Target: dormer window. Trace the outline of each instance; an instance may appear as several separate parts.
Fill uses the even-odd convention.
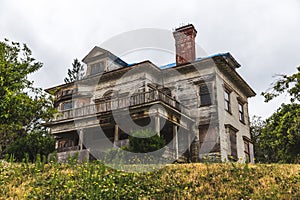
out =
[[[102,62],[96,62],[98,63],[91,64],[91,70],[90,75],[97,74],[97,73],[104,72],[105,68],[104,61],[100,61]]]

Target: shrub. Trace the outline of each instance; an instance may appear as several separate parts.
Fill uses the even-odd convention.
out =
[[[164,147],[166,143],[164,138],[158,135],[157,133],[150,129],[146,129],[144,130],[140,130],[132,132],[131,136],[129,136],[129,145],[128,149],[130,152],[139,153],[146,153],[155,151],[160,149]]]

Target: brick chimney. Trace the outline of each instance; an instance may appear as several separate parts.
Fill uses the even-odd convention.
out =
[[[176,65],[187,63],[194,61],[196,59],[195,44],[195,39],[197,32],[193,25],[189,24],[176,29],[173,33],[174,39],[175,37],[176,55]]]

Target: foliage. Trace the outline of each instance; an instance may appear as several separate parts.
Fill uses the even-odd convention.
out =
[[[33,73],[42,67],[41,63],[35,60],[32,56],[31,51],[26,44],[22,44],[15,42],[11,42],[7,40],[0,41],[0,157],[7,153],[7,149],[17,138],[26,137],[26,134],[36,129],[43,130],[41,122],[49,120],[54,112],[52,100],[42,89],[33,87],[33,81],[28,80],[28,75]]]
[[[300,195],[300,177],[299,175],[300,165],[266,165],[259,164],[255,165],[239,164],[179,164],[171,165],[156,171],[144,173],[128,173],[109,168],[100,163],[86,163],[82,164],[74,163],[68,163],[64,164],[52,163],[47,164],[39,159],[34,165],[27,162],[17,163],[0,162],[0,182],[1,188],[0,195],[0,199],[297,199]]]
[[[165,142],[164,138],[159,136],[157,133],[150,129],[144,129],[146,130],[142,130],[134,131],[129,137],[129,146],[128,150],[135,153],[146,153],[155,151],[160,149],[164,147],[165,146]]]
[[[112,148],[102,154],[104,155],[99,155],[101,161],[112,166],[118,167],[119,165],[130,164],[158,164],[165,163],[166,159],[162,157],[164,150],[162,149],[165,145],[165,141],[164,138],[160,137],[157,133],[150,129],[145,129],[143,130],[133,131],[129,137],[129,146],[124,146],[120,148]],[[162,151],[156,151],[160,149]]]
[[[298,163],[300,163],[300,104],[282,104],[281,108],[278,109],[271,117],[266,120],[266,124],[261,133],[259,140],[260,150],[263,151],[263,161],[268,162]]]
[[[263,149],[260,147],[260,143],[261,139],[260,139],[263,128],[266,126],[266,123],[261,117],[257,116],[253,116],[251,120],[250,126],[250,130],[251,138],[253,142],[254,148],[255,158],[255,162],[265,162],[265,158],[263,153]]]
[[[34,130],[27,134],[25,135],[27,136],[17,138],[7,149],[7,153],[9,154],[13,154],[16,160],[20,161],[27,156],[30,161],[35,161],[37,155],[43,156],[47,156],[47,155],[55,150],[55,139],[49,134],[45,134],[45,131],[39,130]]]
[[[300,66],[297,68],[298,72],[289,76],[287,75],[280,75],[281,78],[273,84],[272,91],[270,92],[263,92],[262,94],[265,98],[265,102],[268,102],[274,98],[285,92],[287,92],[291,97],[291,102],[300,101]]]
[[[77,58],[75,59],[74,60],[72,64],[72,69],[68,69],[67,77],[64,80],[65,83],[71,83],[71,82],[79,80],[83,78],[84,74],[84,66],[79,62]]]
[[[263,92],[262,94],[265,98],[265,102],[268,102],[274,98],[285,92],[289,94],[291,98],[289,100],[293,103],[288,105],[282,104],[281,106],[271,117],[266,120],[266,123],[259,137],[259,147],[263,152],[262,161],[269,162],[300,163],[300,148],[299,150],[300,142],[300,105],[296,103],[300,101],[300,66],[299,66],[296,73],[291,75],[280,75],[281,78],[273,84],[271,92]]]

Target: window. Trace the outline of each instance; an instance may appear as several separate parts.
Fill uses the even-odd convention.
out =
[[[62,105],[62,110],[68,110],[73,108],[73,104],[72,101],[66,101],[68,102],[64,102]]]
[[[225,127],[229,137],[229,142],[228,146],[230,150],[229,157],[230,155],[229,159],[236,161],[238,160],[237,149],[237,135],[238,129],[237,129],[231,125],[230,124],[226,124]]]
[[[230,133],[230,140],[231,154],[232,158],[237,160],[237,145],[236,134],[235,132],[231,130]]]
[[[230,102],[230,92],[226,90],[224,92],[225,106],[225,110],[229,112],[230,113],[231,113]]]
[[[254,163],[254,157],[253,144],[249,138],[245,136],[243,136],[244,144],[244,150],[246,162],[249,162]]]
[[[104,71],[104,61],[100,62],[99,62],[91,65],[91,72],[90,73],[91,75],[99,73]]]
[[[200,93],[199,91],[200,97],[200,106],[207,106],[212,104],[210,91],[208,86],[206,85],[208,84],[201,84],[200,87]]]
[[[245,122],[244,117],[244,111],[243,104],[239,102],[238,104],[239,114],[239,120],[244,123]]]
[[[244,141],[244,151],[246,159],[246,162],[250,162],[250,152],[249,141],[245,140]]]
[[[199,138],[200,148],[204,142],[205,137],[208,131],[209,125],[200,125],[199,128]]]

